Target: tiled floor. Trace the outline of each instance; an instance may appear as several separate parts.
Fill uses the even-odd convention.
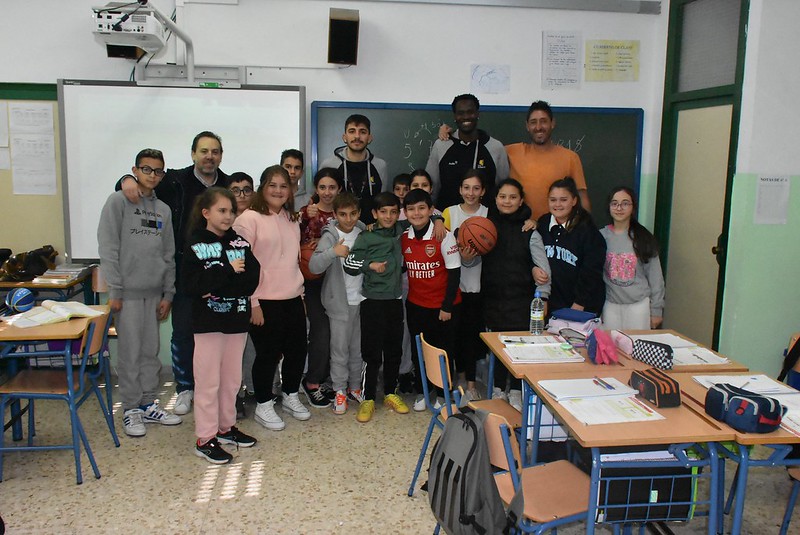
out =
[[[427,413],[398,415],[379,407],[372,423],[357,424],[353,410],[344,416],[334,416],[330,410],[312,409],[312,419],[302,423],[286,417],[287,427],[283,432],[268,432],[250,418],[239,423],[242,429],[260,439],[254,448],[233,451],[234,463],[222,466],[211,465],[193,454],[193,420],[190,413],[179,427],[148,426],[148,436],[134,440],[121,432],[121,417],[116,418],[122,446],[115,449],[95,403],[87,402],[80,412],[103,477],[95,480],[84,455],[84,484],[76,486],[71,451],[21,452],[5,455],[4,481],[0,485],[0,510],[9,534],[182,533],[326,534],[331,533],[420,534],[432,532],[434,524],[424,493],[419,491],[410,499],[406,493],[428,418]],[[783,469],[756,469],[751,473],[744,532],[754,534],[776,533],[791,488]],[[38,441],[64,440],[69,434],[65,408],[54,401],[37,403]],[[702,518],[685,525],[670,525],[676,533],[703,533],[707,525]],[[175,395],[171,383],[166,383],[161,399],[168,405]],[[566,534],[582,533],[582,524],[558,530]],[[795,514],[793,533],[800,533],[800,513]]]

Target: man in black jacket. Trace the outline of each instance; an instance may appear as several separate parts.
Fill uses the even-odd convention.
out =
[[[182,288],[180,273],[184,246],[188,231],[188,222],[195,199],[210,186],[228,187],[229,177],[219,169],[223,151],[221,140],[219,136],[209,131],[203,131],[196,135],[192,143],[191,154],[193,165],[180,169],[169,169],[161,182],[155,189],[156,196],[171,208],[175,238],[176,282],[176,293],[172,307],[172,325],[173,329],[171,341],[172,363],[178,397],[173,410],[177,414],[187,414],[191,409],[194,388],[193,369],[194,342],[191,319],[191,301]],[[119,186],[131,202],[138,203],[139,190],[132,175],[122,176]]]

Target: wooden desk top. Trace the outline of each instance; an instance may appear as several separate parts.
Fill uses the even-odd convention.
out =
[[[0,321],[0,342],[14,342],[35,341],[76,339],[82,336],[87,324],[91,318],[74,318],[68,321],[35,327],[23,328],[16,327]],[[93,305],[91,308],[105,312],[109,310],[108,305]]]
[[[503,350],[505,346],[499,339],[500,335],[531,335],[525,331],[501,331],[499,332],[484,332],[479,335],[490,350],[517,379],[521,379],[527,376],[536,377],[539,373],[547,374],[555,372],[568,373],[592,372],[590,377],[606,369],[615,369],[622,368],[630,370],[635,369],[626,362],[610,366],[599,366],[592,363],[583,347],[576,350],[585,358],[585,362],[520,364],[512,362]]]
[[[672,370],[667,371],[667,373],[676,373],[691,372],[709,374],[726,373],[737,371],[748,371],[749,367],[729,359],[729,363],[721,364],[675,365]],[[706,347],[688,337],[670,329],[662,329],[660,330],[627,330],[622,332],[631,335],[664,334],[671,334],[695,344],[701,347]],[[629,356],[628,354],[618,350],[620,357],[620,361],[624,363],[627,367],[631,367],[635,369],[644,369],[652,367]],[[721,357],[726,358],[725,356],[708,348],[705,348]]]
[[[692,379],[694,375],[707,375],[707,373],[696,373],[685,373],[671,374],[680,384],[683,402],[698,413],[701,417],[721,427],[726,428],[735,434],[735,439],[737,443],[744,445],[771,444],[785,444],[800,443],[800,438],[793,434],[781,428],[770,433],[747,433],[734,430],[725,424],[714,419],[705,413],[704,405],[707,388]],[[723,372],[727,375],[749,375],[753,372]]]
[[[83,283],[91,277],[91,271],[65,284],[43,283],[35,283],[31,281],[14,282],[0,281],[0,289],[11,289],[23,287],[34,290],[39,289],[69,289],[74,287],[79,284]]]
[[[600,377],[613,377],[627,384],[631,370],[605,366],[601,367],[593,366],[593,370],[585,370],[581,372],[565,372],[538,373],[533,377],[526,375],[526,378],[561,423],[570,429],[570,434],[584,447],[632,446],[700,442],[716,442],[734,439],[735,431],[723,424],[703,417],[690,407],[685,405],[674,408],[653,408],[666,419],[649,422],[632,422],[617,424],[586,425],[575,418],[546,392],[538,386],[537,382],[543,379],[591,378],[596,375]],[[646,401],[639,400],[650,406]]]

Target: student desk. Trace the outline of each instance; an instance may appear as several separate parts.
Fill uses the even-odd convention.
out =
[[[91,304],[95,302],[91,284],[91,279],[92,275],[91,271],[66,284],[39,283],[35,283],[31,281],[17,282],[0,282],[0,293],[5,294],[16,288],[26,288],[37,294],[46,293],[55,300],[60,301],[66,301],[83,292],[84,299],[84,303]],[[43,300],[38,294],[35,301],[39,302]]]
[[[28,328],[20,328],[0,321],[0,359],[7,360],[9,376],[13,376],[17,369],[17,358],[44,356],[63,356],[65,364],[65,372],[70,382],[72,377],[72,343],[81,340],[90,318],[74,318],[69,321]],[[12,438],[19,441],[22,437],[20,418],[22,413],[19,408],[19,403],[14,403],[11,408],[11,424],[13,424]],[[37,350],[36,345],[53,341],[65,341],[65,347],[61,350]],[[93,308],[105,308],[94,306]]]
[[[555,372],[569,374],[590,373],[590,377],[602,369],[609,368],[614,368],[618,366],[598,366],[592,363],[587,356],[584,347],[576,350],[585,358],[584,362],[522,364],[512,362],[505,353],[503,344],[500,340],[501,335],[523,336],[531,334],[526,331],[500,331],[498,332],[483,332],[479,335],[490,350],[487,382],[488,386],[488,400],[492,397],[494,370],[497,358],[504,365],[515,378],[522,379],[522,425],[524,429],[529,419],[530,408],[532,404],[530,385],[526,379],[527,376],[535,377],[539,374],[547,374]],[[527,466],[530,462],[527,458],[527,448],[522,447],[520,452],[523,466]],[[535,462],[538,452],[538,441],[534,441],[531,458]],[[630,370],[635,369],[630,366],[631,359],[627,362],[620,362],[618,367]],[[541,414],[536,424],[540,424]],[[524,444],[525,440],[519,443]]]
[[[736,486],[728,500],[724,511],[729,511],[735,495],[735,505],[733,511],[733,521],[731,533],[735,535],[740,534],[742,521],[749,468],[753,466],[800,466],[800,459],[786,458],[792,449],[792,444],[800,444],[800,437],[781,428],[770,433],[748,433],[737,431],[705,414],[704,405],[707,389],[692,378],[696,375],[715,374],[707,371],[703,373],[680,373],[670,374],[679,382],[684,402],[691,406],[703,417],[721,427],[726,428],[734,434],[735,446],[717,444],[720,461],[720,500],[724,500],[724,457],[728,457],[739,464],[738,476],[736,480]],[[766,459],[753,459],[750,455],[750,446],[761,445],[774,450]],[[723,531],[723,509],[719,509],[719,532]],[[731,375],[747,375],[749,372],[722,372]]]
[[[626,384],[632,370],[607,366],[593,368],[579,372],[549,371],[528,371],[525,375],[525,380],[533,389],[536,395],[537,422],[544,403],[562,424],[569,429],[571,435],[581,446],[592,449],[591,485],[587,516],[586,533],[593,533],[601,484],[601,469],[613,467],[696,467],[708,467],[710,500],[698,502],[709,507],[708,533],[716,533],[720,504],[719,493],[722,486],[719,482],[720,467],[721,463],[717,462],[717,450],[712,444],[733,439],[734,433],[731,429],[708,420],[687,406],[654,409],[666,419],[656,421],[613,424],[586,425],[575,418],[546,392],[538,386],[538,381],[545,379],[565,379],[601,377],[613,377]],[[677,461],[654,461],[627,462],[622,466],[618,463],[604,463],[600,456],[600,448],[619,446],[648,446],[670,444],[669,450],[677,457]],[[692,446],[704,453],[701,460],[687,460],[686,453]],[[538,436],[538,429],[534,429],[534,444]],[[701,447],[702,443],[710,443],[707,448]]]
[[[721,364],[676,365],[668,373],[694,372],[705,374],[722,374],[741,371],[744,372],[748,371],[748,367],[742,364],[729,359],[729,363]],[[706,347],[688,337],[670,329],[663,329],[659,330],[631,330],[621,331],[626,334],[633,335],[662,334],[671,334],[693,343],[701,347]],[[652,367],[644,363],[633,358],[628,354],[618,350],[620,361],[635,369],[644,369]],[[721,357],[725,356],[709,348],[705,348]]]

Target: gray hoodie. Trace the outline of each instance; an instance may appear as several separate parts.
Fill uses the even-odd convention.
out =
[[[317,246],[309,262],[309,268],[312,273],[326,273],[322,285],[321,300],[329,319],[347,320],[348,302],[344,277],[351,277],[351,275],[345,274],[340,260],[332,249],[340,241],[340,235],[338,229],[338,224],[334,219],[323,230]],[[361,221],[356,223],[356,227],[364,231],[366,227]]]
[[[110,195],[103,207],[97,232],[101,264],[100,269],[107,282],[111,299],[135,299],[158,297],[171,301],[175,293],[175,243],[170,208],[153,194],[148,197],[142,197],[138,204],[133,204],[125,198],[121,190]]]

